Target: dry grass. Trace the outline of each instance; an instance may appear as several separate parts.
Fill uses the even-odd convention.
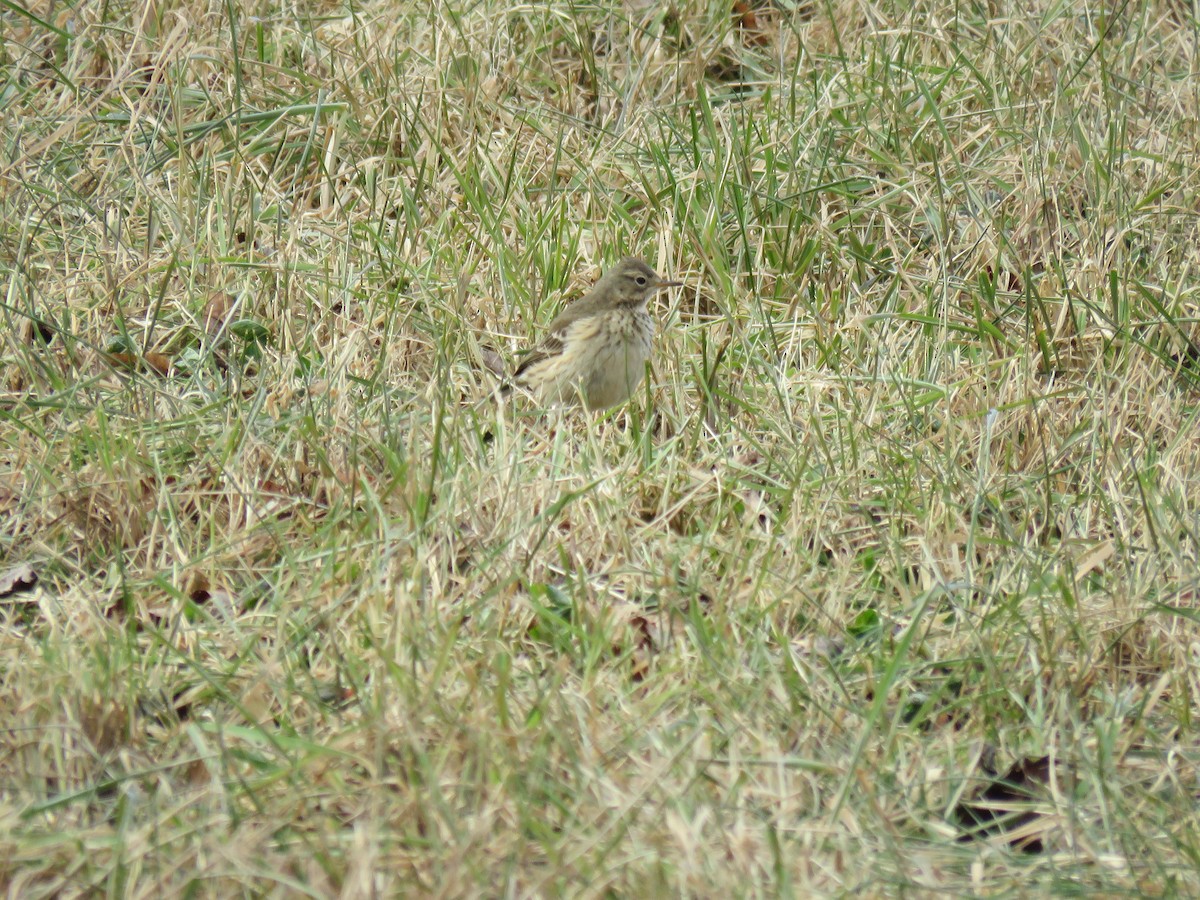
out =
[[[1013,17],[985,3],[726,3],[385,3],[270,6],[84,0],[0,7],[0,315],[0,571],[28,564],[39,584],[0,596],[0,878],[13,896],[754,895],[1092,892],[1170,895],[1200,892],[1197,814],[1200,498],[1197,26],[1186,4],[1039,4]],[[484,359],[512,354],[609,261],[634,252],[687,285],[660,304],[655,366],[642,397],[607,417],[494,406]],[[969,840],[959,806],[1015,763],[1043,758],[1030,818]]]

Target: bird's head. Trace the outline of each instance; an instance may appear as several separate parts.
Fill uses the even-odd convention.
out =
[[[665,280],[643,261],[636,258],[630,257],[621,260],[602,280],[608,283],[602,286],[612,297],[615,304],[641,303],[648,299],[652,294],[664,288],[678,286],[682,283]]]

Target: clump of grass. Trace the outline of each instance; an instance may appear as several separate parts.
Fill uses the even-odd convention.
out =
[[[1196,892],[1194,689],[1197,439],[1196,237],[1189,32],[1176,10],[1093,11],[1046,5],[1007,19],[933,0],[914,6],[755,4],[379,5],[296,10],[85,3],[3,8],[0,170],[0,465],[1,879],[22,897],[96,892],[762,894],[1050,891]],[[614,258],[636,253],[687,285],[659,303],[655,365],[640,397],[605,416],[496,403],[484,358],[507,360]]]

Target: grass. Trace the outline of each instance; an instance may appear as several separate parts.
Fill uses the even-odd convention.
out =
[[[0,5],[0,376],[0,880],[13,896],[659,895],[1193,894],[1200,889],[1196,807],[1200,456],[1195,19],[1185,4],[1040,3],[1007,17],[981,3],[643,3],[218,5],[77,2]],[[635,401],[604,416],[495,403],[487,358],[507,362],[610,262],[633,253],[686,285],[660,300],[653,372]]]

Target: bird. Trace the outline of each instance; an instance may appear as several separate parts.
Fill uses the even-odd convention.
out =
[[[514,372],[510,382],[529,390],[545,405],[580,405],[590,410],[603,410],[628,400],[642,380],[655,328],[646,303],[661,289],[678,286],[683,282],[665,280],[640,258],[626,257],[608,270],[586,295],[567,306],[548,326],[544,340],[526,353]]]

